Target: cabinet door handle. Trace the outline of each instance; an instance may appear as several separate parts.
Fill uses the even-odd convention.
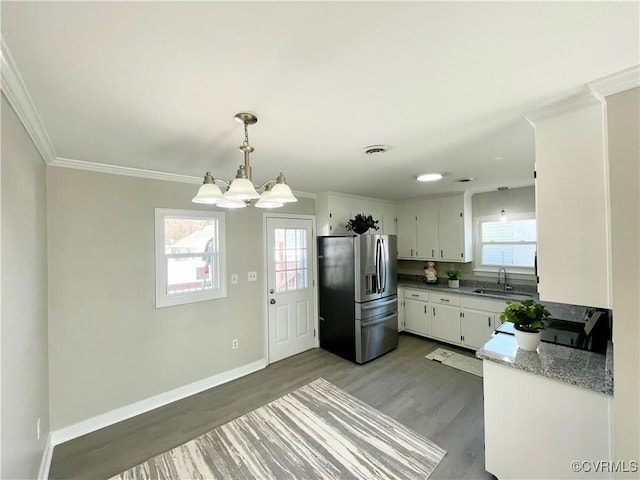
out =
[[[419,294],[411,294],[412,297],[414,297],[418,298],[419,296]]]
[[[491,327],[491,317],[488,317],[488,327]]]
[[[427,308],[425,304],[424,308],[424,312],[426,315],[427,311]]]
[[[440,255],[441,258],[443,258],[443,250],[441,250]]]
[[[445,302],[450,302],[450,301],[449,299],[441,298],[440,297],[440,301]]]
[[[435,317],[436,314],[435,307],[433,307],[433,314]]]
[[[434,258],[435,256],[435,251],[436,250],[432,249],[432,253],[431,257]]]
[[[410,256],[413,257],[413,249],[411,249],[411,251]]]

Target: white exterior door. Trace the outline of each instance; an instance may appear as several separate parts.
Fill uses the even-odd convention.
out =
[[[316,345],[315,331],[314,284],[313,286],[314,270],[312,219],[267,217],[266,222],[267,248],[267,284],[268,316],[268,344],[269,364],[312,348]]]

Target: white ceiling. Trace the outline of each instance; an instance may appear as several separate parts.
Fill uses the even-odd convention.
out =
[[[580,91],[586,83],[639,64],[639,2],[253,2],[2,2],[2,35],[50,138],[57,157],[194,176],[211,169],[215,176],[230,179],[243,158],[237,147],[243,140],[242,128],[232,117],[241,110],[257,113],[259,122],[249,130],[254,178],[257,184],[284,171],[293,190],[312,192],[331,190],[390,199],[397,199],[462,190],[485,191],[504,185],[512,187],[532,184],[534,150],[533,129],[523,118],[526,113]],[[415,174],[438,171],[447,174],[441,182],[417,184]],[[383,156],[366,156],[360,150],[371,144],[388,144],[393,148]],[[478,180],[468,184],[455,183],[453,179],[470,176]]]

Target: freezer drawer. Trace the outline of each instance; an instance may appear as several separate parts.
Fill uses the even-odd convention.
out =
[[[398,302],[397,295],[394,295],[380,299],[362,303],[356,303],[355,308],[356,319],[364,321],[386,314],[394,312],[398,310]]]
[[[380,356],[397,347],[398,343],[398,315],[396,311],[390,314],[386,314],[364,322],[356,319],[356,363],[362,364]]]

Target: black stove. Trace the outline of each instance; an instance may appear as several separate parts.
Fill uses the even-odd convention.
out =
[[[606,315],[589,328],[587,326],[590,322],[577,322],[551,318],[544,321],[546,329],[542,330],[541,341],[543,342],[565,346],[573,348],[601,353],[606,353],[607,343],[611,336],[611,332],[609,325],[608,317]],[[509,322],[505,322],[495,330],[498,332],[513,335],[515,331],[513,324]]]

